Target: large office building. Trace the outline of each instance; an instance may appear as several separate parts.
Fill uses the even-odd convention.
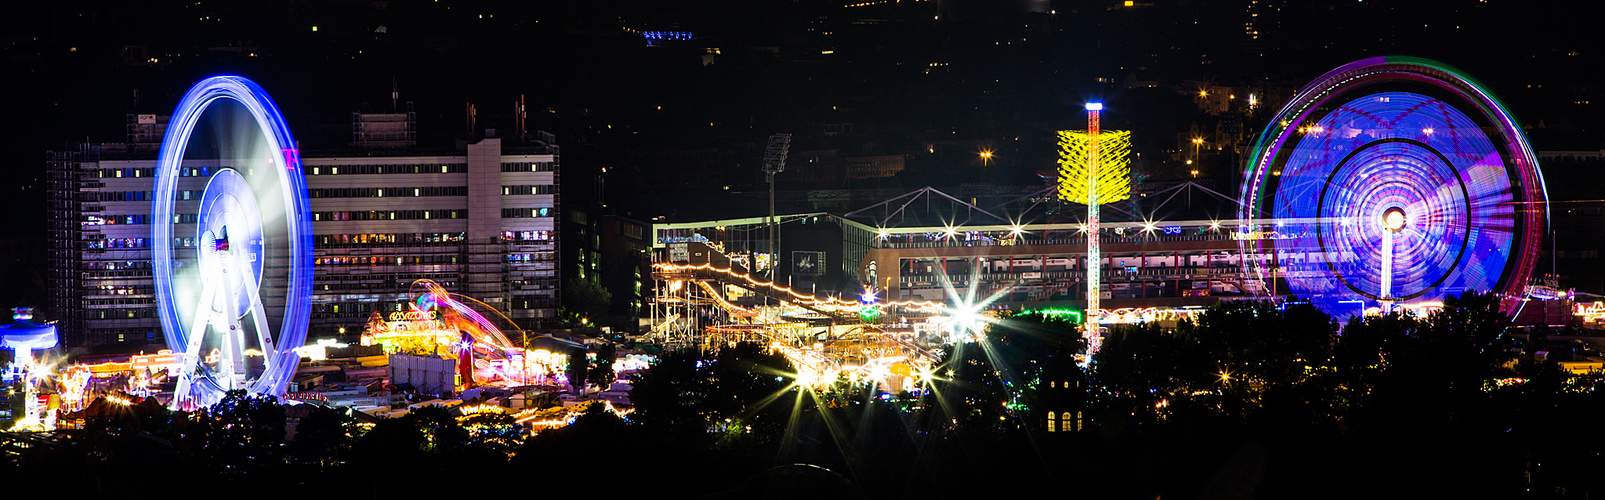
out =
[[[542,319],[556,317],[558,299],[559,153],[552,141],[518,141],[489,137],[461,144],[455,151],[425,152],[414,147],[409,134],[374,142],[373,116],[354,116],[354,149],[335,154],[301,153],[313,218],[316,274],[309,339],[356,334],[373,313],[400,310],[414,281],[428,278],[495,308],[524,327],[539,327]],[[165,119],[144,115],[129,118],[129,143],[84,144],[49,153],[50,247],[50,306],[69,347],[119,344],[131,346],[163,343],[150,266],[152,239],[152,205],[157,146]],[[194,214],[210,174],[221,166],[214,162],[186,161],[177,183],[177,214]],[[195,233],[193,216],[178,215],[174,222],[174,236]],[[411,115],[398,120],[403,131],[410,131]],[[177,237],[176,245],[194,245]]]

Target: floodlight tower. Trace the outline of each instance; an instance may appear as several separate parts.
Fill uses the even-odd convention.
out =
[[[777,133],[769,137],[762,165],[770,190],[768,225],[769,249],[771,253],[770,270],[771,282],[775,281],[776,271],[779,261],[779,241],[778,226],[775,211],[775,175],[783,171],[788,154],[792,135],[788,133]]]
[[[1084,324],[1085,330],[1083,335],[1087,342],[1087,356],[1088,362],[1102,344],[1098,330],[1101,287],[1101,256],[1099,222],[1099,162],[1100,148],[1099,141],[1101,102],[1090,102],[1085,105],[1088,112],[1088,122],[1087,215],[1087,305]]]

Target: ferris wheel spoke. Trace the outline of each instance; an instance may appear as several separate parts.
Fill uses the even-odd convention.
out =
[[[272,369],[281,354],[276,347],[271,330],[267,324],[265,309],[261,300],[259,284],[253,273],[248,272],[243,274],[244,289],[251,304],[251,316],[260,348],[263,353],[265,370],[264,376],[269,373],[274,373]]]

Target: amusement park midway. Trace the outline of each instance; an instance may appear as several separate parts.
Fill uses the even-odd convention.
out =
[[[5,202],[19,214],[1,245],[11,321],[0,327],[0,478],[80,495],[161,496],[236,491],[342,497],[500,492],[687,498],[993,498],[1004,484],[1027,495],[1138,498],[1435,497],[1600,498],[1605,442],[1574,431],[1605,408],[1605,216],[1601,95],[1599,43],[1572,36],[1583,26],[1488,2],[1433,9],[1384,1],[1316,8],[1253,1],[1236,4],[892,2],[630,7],[312,2],[278,6],[26,7],[27,26],[8,27],[0,64],[39,97],[8,121],[43,120],[9,135],[50,148]],[[1559,27],[1509,45],[1486,41],[1491,23],[1541,20]]]

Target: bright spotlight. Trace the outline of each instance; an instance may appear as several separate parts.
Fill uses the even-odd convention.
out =
[[[1091,111],[1100,111],[1104,108],[1101,102],[1090,102],[1086,104],[1086,110]]]

